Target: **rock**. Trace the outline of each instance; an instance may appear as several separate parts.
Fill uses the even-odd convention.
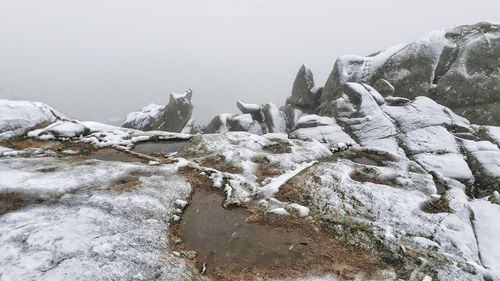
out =
[[[474,185],[474,189],[472,191],[473,195],[479,197],[484,197],[496,191],[500,191],[500,150],[498,146],[488,141],[475,141],[462,139],[461,142],[463,147],[466,152],[468,162],[474,173],[476,181]]]
[[[500,26],[488,23],[479,23],[474,25],[467,25],[441,30],[432,31],[409,44],[395,46],[367,57],[355,56],[342,56],[337,59],[334,68],[327,81],[321,99],[322,103],[329,101],[336,90],[346,82],[355,82],[373,85],[385,95],[391,92],[389,85],[383,81],[390,82],[394,88],[394,95],[412,99],[418,96],[428,96],[474,122],[480,124],[500,125],[500,96],[496,93],[500,92],[500,73],[498,69],[498,61],[500,57]]]
[[[250,113],[246,114],[236,115],[228,120],[228,124],[230,129],[230,131],[242,131],[247,132],[258,135],[262,135],[262,129],[260,125],[257,121],[253,119],[251,114]]]
[[[155,130],[174,132],[181,132],[187,125],[185,132],[190,130],[193,124],[191,120],[193,105],[191,101],[192,95],[192,90],[188,89],[185,93],[181,94],[171,93],[169,104],[166,106],[151,104],[145,107],[138,112],[133,112],[128,114],[126,120],[123,124],[122,127],[135,129],[144,131]]]
[[[398,106],[405,105],[411,102],[410,101],[410,100],[406,98],[399,97],[387,96],[389,97],[385,97],[385,101],[388,105],[393,106]]]
[[[286,132],[286,122],[282,112],[279,109],[275,104],[271,103],[267,103],[262,107],[262,111],[267,128],[267,132],[270,133],[281,133]]]
[[[332,96],[332,100],[327,103],[322,103],[320,114],[335,117],[337,121],[349,134],[358,143],[363,146],[377,147],[398,155],[404,155],[404,153],[398,146],[396,139],[397,130],[395,126],[382,110],[368,90],[363,85],[356,83],[346,83],[335,92]]]
[[[489,196],[488,201],[494,204],[500,205],[500,193],[498,191],[494,191],[490,197]]]
[[[0,99],[0,140],[18,137],[37,127],[45,126],[58,120],[65,119],[65,117],[44,103],[28,101],[16,101]]]
[[[244,103],[240,101],[237,101],[237,106],[243,114],[251,114],[253,119],[257,121],[258,122],[263,122],[263,118],[261,108],[261,106],[254,104]]]
[[[203,132],[206,133],[224,133],[229,131],[230,130],[228,122],[228,120],[235,116],[234,114],[228,113],[224,113],[216,116],[212,119],[208,125],[204,128]]]
[[[355,143],[349,135],[344,132],[340,126],[338,126],[333,118],[315,115],[303,115],[298,121],[296,126],[296,130],[290,133],[289,137],[294,139],[309,140],[314,140],[318,141],[322,143],[332,144],[345,143]]]
[[[292,94],[287,100],[286,104],[291,104],[300,108],[307,111],[314,111],[319,105],[319,98],[323,89],[320,87],[315,87],[313,75],[311,70],[304,64],[299,70],[296,76],[295,80],[293,84]]]
[[[294,130],[298,120],[304,113],[302,110],[290,104],[286,104],[286,105],[281,108],[281,109],[284,114],[285,119],[288,131],[292,131]]]
[[[385,100],[383,96],[375,89],[367,84],[363,84],[365,83],[362,84],[365,88],[372,96],[379,106],[385,104]]]
[[[44,128],[37,130],[32,131],[28,133],[29,138],[30,137],[43,139],[64,138],[74,138],[78,137],[85,136],[91,133],[91,129],[81,123],[77,121],[58,121]]]
[[[378,79],[373,86],[381,95],[385,97],[390,96],[393,94],[395,89],[387,80],[383,79]]]

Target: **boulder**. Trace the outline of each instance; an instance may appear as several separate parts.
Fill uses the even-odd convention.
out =
[[[366,57],[358,56],[343,56],[338,58],[325,86],[321,99],[322,103],[329,102],[337,89],[347,82],[366,83],[373,86],[385,96],[391,94],[412,99],[418,96],[427,96],[448,107],[457,113],[478,124],[500,125],[500,73],[498,69],[498,62],[500,58],[500,25],[485,23],[479,23],[474,25],[465,25],[447,29],[432,31],[409,44],[396,46]]]
[[[224,113],[216,116],[212,119],[208,125],[204,128],[203,132],[206,133],[223,133],[228,132],[230,128],[229,127],[228,120],[235,116],[234,114],[228,113]]]
[[[65,117],[44,103],[28,101],[17,101],[0,99],[0,140],[9,138],[18,137],[28,132],[29,130],[52,123],[58,120],[64,119]]]
[[[251,114],[252,118],[258,122],[263,122],[263,118],[261,108],[262,107],[256,104],[244,103],[240,101],[237,101],[237,106],[240,111],[244,114]]]
[[[242,131],[247,132],[258,135],[262,135],[263,132],[259,122],[253,119],[251,114],[247,112],[247,114],[236,115],[228,120],[228,124],[230,129],[230,131]]]
[[[262,107],[262,111],[264,118],[265,123],[267,127],[267,132],[270,133],[282,133],[286,131],[286,122],[282,112],[279,109],[275,104],[271,103],[267,103]]]
[[[192,90],[188,89],[185,93],[181,94],[173,93],[170,96],[170,100],[168,105],[164,106],[153,104],[147,106],[137,112],[128,113],[126,120],[123,124],[122,127],[146,131],[152,130],[156,130],[172,132],[182,132],[191,119],[193,109],[193,105],[191,101],[192,95]]]
[[[323,89],[320,87],[315,87],[313,75],[311,70],[304,64],[299,70],[294,81],[292,91],[292,95],[288,98],[286,103],[291,104],[308,111],[315,111],[319,104],[319,98]]]

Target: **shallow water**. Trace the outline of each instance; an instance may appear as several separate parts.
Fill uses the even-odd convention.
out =
[[[187,143],[187,141],[155,141],[153,142],[143,142],[136,144],[132,150],[139,153],[143,154],[164,153],[171,153],[180,151]]]
[[[111,161],[132,162],[144,162],[145,160],[139,157],[138,157],[126,152],[117,150],[110,148],[103,148],[91,152],[89,156],[91,158],[104,161]]]
[[[342,265],[348,258],[349,264],[353,257],[364,259],[363,264],[374,263],[363,254],[318,231],[314,231],[310,225],[293,224],[293,226],[285,223],[286,217],[279,217],[277,221],[255,222],[245,222],[252,213],[242,208],[226,209],[222,207],[223,195],[201,188],[196,190],[179,226],[178,233],[186,249],[196,251],[198,255],[198,260],[200,264],[206,263],[207,273],[212,275],[216,272],[235,277],[245,273],[253,273],[258,272],[268,276],[283,276],[298,275],[310,272],[329,272],[336,271],[340,268],[344,271],[357,271],[349,266]]]

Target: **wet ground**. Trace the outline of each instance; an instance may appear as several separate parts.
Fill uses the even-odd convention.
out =
[[[333,273],[347,279],[354,278],[357,274],[369,275],[380,269],[386,267],[378,259],[357,248],[340,242],[302,219],[275,215],[265,215],[257,213],[252,213],[242,208],[226,209],[222,207],[223,199],[223,194],[206,187],[195,187],[195,191],[191,199],[190,204],[183,214],[182,220],[175,231],[175,236],[180,238],[183,242],[182,246],[186,250],[193,250],[197,252],[198,267],[202,268],[205,263],[207,273],[215,280],[253,280],[257,277],[282,277],[301,276],[311,274]]]
[[[159,141],[145,142],[137,143],[132,150],[135,152],[148,155],[158,153],[162,153],[167,154],[177,152],[181,150],[186,145],[188,141],[182,140],[184,141]]]
[[[88,158],[95,159],[103,161],[109,161],[132,162],[149,162],[145,159],[137,156],[127,152],[110,148],[104,148],[96,150],[95,150],[91,152],[88,156]]]

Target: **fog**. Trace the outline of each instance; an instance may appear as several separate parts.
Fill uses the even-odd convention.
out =
[[[216,113],[237,112],[236,100],[255,103],[273,102],[281,106],[290,94],[293,80],[300,66],[306,62],[313,71],[317,84],[324,84],[337,56],[345,54],[366,55],[398,43],[407,42],[430,30],[454,25],[475,23],[479,21],[498,21],[499,0],[456,1],[446,0],[431,1],[371,0],[361,1],[229,0],[170,1],[165,0],[0,0],[0,98],[41,100],[72,117],[83,120],[113,121],[150,103],[167,104],[170,92],[181,92],[188,88],[193,88],[194,116],[197,123],[206,124]]]

